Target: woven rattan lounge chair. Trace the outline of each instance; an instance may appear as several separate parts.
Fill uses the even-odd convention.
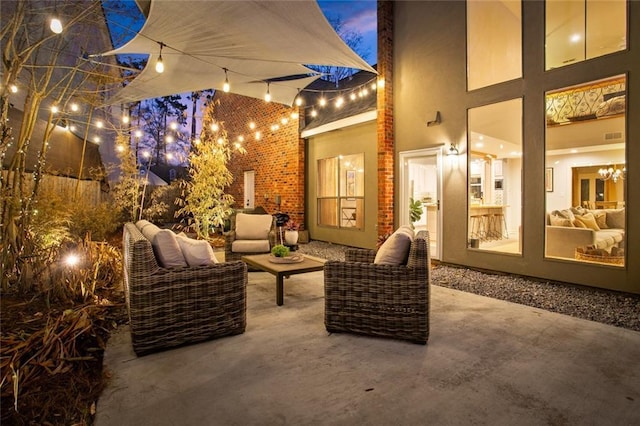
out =
[[[426,344],[429,334],[430,259],[428,235],[427,231],[420,231],[411,244],[407,264],[403,265],[373,264],[376,252],[372,250],[349,248],[345,254],[345,261],[327,261],[324,269],[325,289],[325,325],[328,332],[346,332],[408,340],[417,343]]]
[[[141,355],[172,347],[219,337],[243,333],[246,325],[246,296],[247,274],[246,265],[241,261],[218,263],[207,266],[190,266],[166,268],[159,266],[150,242],[140,231],[135,224],[127,223],[124,227],[123,236],[125,297],[129,315],[133,347],[137,355]]]
[[[240,212],[232,218],[232,229],[225,234],[225,261],[241,260],[242,256],[247,255],[269,253],[271,249],[276,243],[275,219],[271,215],[265,214],[244,213]]]

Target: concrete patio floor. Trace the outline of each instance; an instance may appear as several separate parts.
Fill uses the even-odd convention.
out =
[[[640,424],[640,333],[437,286],[432,286],[429,344],[425,346],[394,340],[344,334],[328,334],[324,327],[323,272],[296,275],[285,281],[284,306],[275,305],[275,278],[263,272],[249,273],[247,327],[244,334],[174,349],[138,358],[133,352],[127,326],[110,339],[104,358],[105,367],[112,379],[98,401],[95,425],[280,425],[284,424],[453,425],[472,424],[517,425],[621,425]]]

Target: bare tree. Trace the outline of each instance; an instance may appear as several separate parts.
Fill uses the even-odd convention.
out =
[[[95,31],[105,23],[101,1],[67,2],[31,1],[20,0],[3,3],[1,19],[2,53],[2,97],[0,116],[0,157],[3,167],[0,183],[0,213],[2,224],[0,245],[2,270],[1,277],[3,290],[14,283],[21,289],[28,290],[42,260],[34,243],[31,221],[37,200],[40,181],[46,164],[49,138],[54,127],[66,119],[83,120],[80,114],[94,111],[102,103],[103,87],[120,79],[119,75],[107,65],[88,61],[86,52],[90,49],[102,50],[110,46],[107,32]],[[22,119],[17,134],[9,127],[7,117],[13,102],[21,105]],[[32,143],[38,143],[38,163],[31,177],[26,174],[26,154]],[[61,19],[65,28],[61,34],[50,32],[48,22],[54,13]],[[32,140],[36,123],[41,117],[47,121],[43,141]],[[84,110],[72,116],[62,114],[77,102],[86,106]]]
[[[361,33],[357,31],[344,28],[344,23],[340,17],[333,17],[328,19],[333,28],[348,46],[362,57],[366,57],[369,53],[368,49],[363,47],[363,37]],[[322,79],[335,82],[337,88],[339,84],[339,81],[353,74],[358,71],[351,68],[325,65],[308,65],[308,67],[323,74]]]

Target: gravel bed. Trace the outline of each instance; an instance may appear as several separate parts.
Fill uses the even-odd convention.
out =
[[[491,273],[441,264],[434,266],[432,273],[432,284],[542,309],[562,314],[633,330],[640,331],[640,295],[618,292],[583,286],[498,273]],[[347,247],[335,244],[311,240],[310,244],[299,244],[299,252],[333,260],[344,260],[344,253]]]

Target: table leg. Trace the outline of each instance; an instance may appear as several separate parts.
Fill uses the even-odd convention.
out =
[[[282,274],[277,274],[276,277],[276,302],[278,306],[282,306],[283,304],[284,282],[284,275]]]

